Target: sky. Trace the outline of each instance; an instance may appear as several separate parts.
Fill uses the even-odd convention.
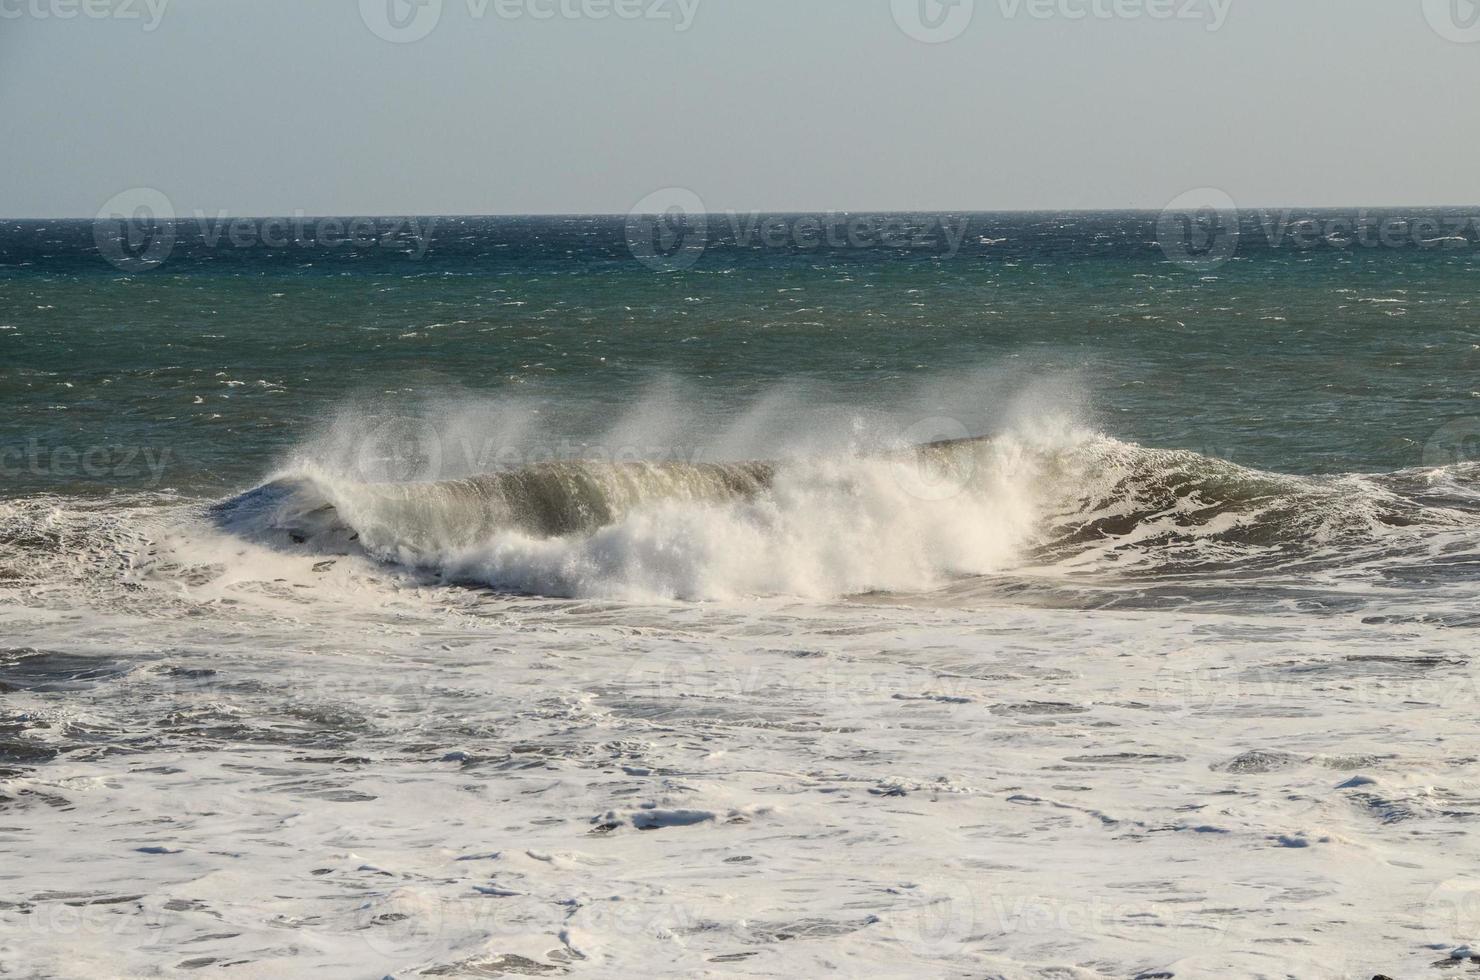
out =
[[[1157,209],[1192,189],[1215,188],[1243,207],[1480,204],[1480,130],[1472,100],[1480,89],[1480,9],[1467,0],[572,0],[569,0],[0,0],[0,217],[93,217],[112,197],[144,187],[161,193],[181,215],[625,213],[655,192],[682,187],[713,211]]]

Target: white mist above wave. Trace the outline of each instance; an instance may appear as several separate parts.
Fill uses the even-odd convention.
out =
[[[865,592],[929,590],[956,576],[990,573],[1016,561],[1041,519],[1035,474],[1048,446],[1089,437],[1072,419],[1079,411],[1069,386],[1055,380],[1007,389],[997,379],[977,377],[898,396],[894,410],[861,410],[783,386],[757,398],[745,412],[711,411],[694,395],[665,382],[612,418],[594,408],[506,400],[448,399],[393,416],[361,404],[348,406],[313,435],[273,476],[260,499],[245,498],[225,522],[235,530],[289,529],[291,539],[333,549],[361,548],[378,558],[504,589],[556,596],[701,599],[777,594],[817,598]],[[916,446],[977,435],[989,415],[1015,433],[956,452],[917,456]],[[983,389],[1010,392],[983,398]]]
[[[941,469],[915,459],[823,458],[774,465],[566,465],[512,475],[429,484],[376,485],[303,469],[279,476],[264,512],[254,505],[248,519],[330,547],[357,546],[382,559],[517,591],[581,597],[713,599],[763,594],[827,597],[877,590],[914,591],[935,587],[951,577],[997,571],[1014,561],[1033,534],[1038,519],[1030,453],[1006,439],[973,451],[991,459],[981,473]],[[529,526],[553,523],[562,533]]]
[[[820,598],[875,590],[910,591],[932,588],[951,575],[988,573],[1010,562],[1034,527],[1033,497],[1003,473],[943,500],[921,500],[899,476],[901,464],[853,460],[798,463],[781,468],[766,492],[752,498],[723,501],[662,500],[636,510],[589,534],[542,538],[515,531],[438,556],[440,565],[453,575],[544,594],[622,597],[720,598],[769,592]],[[369,546],[378,551],[385,545],[372,537]]]
[[[423,405],[410,416],[350,406],[305,440],[262,486],[210,507],[206,529],[188,507],[173,519],[182,535],[264,543],[270,552],[308,557],[357,553],[390,566],[428,571],[441,580],[554,597],[690,600],[767,596],[830,598],[872,592],[920,594],[965,579],[1004,574],[1051,589],[1137,585],[1148,577],[1216,586],[1231,579],[1294,582],[1350,593],[1405,582],[1463,585],[1475,566],[1480,467],[1463,465],[1382,475],[1297,476],[1261,471],[1190,451],[1150,449],[1096,432],[1057,385],[1046,385],[964,409],[974,388],[916,398],[909,412],[886,413],[804,402],[795,392],[775,391],[738,416],[706,418],[702,404],[667,388],[612,418],[573,419],[569,406],[466,400]],[[132,564],[141,549],[107,544],[131,523],[123,512],[108,521],[86,507],[70,518],[65,499],[50,511],[28,504],[0,526],[0,538],[25,546],[28,568],[49,567],[48,551]],[[245,556],[201,559],[247,575]]]
[[[827,598],[871,591],[923,593],[960,578],[1024,569],[1199,576],[1321,572],[1329,582],[1387,572],[1396,563],[1449,575],[1472,550],[1477,500],[1471,475],[1452,468],[1383,476],[1302,477],[1263,472],[1190,452],[1151,450],[1107,437],[1060,419],[1024,421],[998,436],[923,442],[943,427],[815,455],[747,462],[611,461],[611,457],[535,462],[439,481],[377,482],[322,461],[299,460],[262,487],[220,508],[220,522],[237,533],[330,552],[363,551],[378,559],[500,589],[554,596],[642,599],[720,599],[767,594]]]

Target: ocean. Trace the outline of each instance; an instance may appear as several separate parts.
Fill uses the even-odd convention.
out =
[[[1346,210],[1227,214],[1045,213],[597,216],[0,221],[0,976],[37,976],[879,976],[1113,978],[1415,976],[1480,955],[1479,744],[1474,719],[1480,602],[1480,210]]]

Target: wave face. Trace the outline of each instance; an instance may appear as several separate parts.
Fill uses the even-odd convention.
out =
[[[1060,507],[1054,551],[1065,554],[1078,550],[1144,564],[1149,571],[1251,571],[1292,568],[1311,563],[1352,564],[1359,556],[1380,553],[1454,534],[1460,543],[1471,541],[1480,524],[1480,468],[1473,464],[1375,475],[1355,474],[1313,477],[1271,473],[1187,451],[1154,450],[1103,438],[1074,454]]]
[[[555,596],[694,599],[779,594],[823,598],[874,591],[916,592],[995,573],[1136,577],[1362,576],[1463,578],[1480,569],[1480,469],[1472,464],[1378,476],[1297,477],[1255,470],[1193,452],[1155,450],[1080,431],[1048,438],[1011,435],[945,442],[888,454],[731,463],[544,463],[441,482],[372,484],[305,463],[214,509],[216,523],[232,532],[279,546],[331,553],[365,552],[375,558],[501,589]]]

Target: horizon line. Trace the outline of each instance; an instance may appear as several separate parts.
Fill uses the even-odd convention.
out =
[[[190,220],[200,217],[216,217],[222,220],[264,220],[295,217],[325,219],[434,218],[624,218],[636,216],[653,216],[661,212],[632,211],[558,212],[352,212],[310,212],[242,214],[223,213],[211,216],[198,209],[186,215],[176,215],[171,221]],[[1107,208],[881,209],[845,209],[781,210],[720,208],[692,212],[697,215],[722,215],[745,214],[772,216],[825,215],[882,216],[936,214],[986,215],[1059,214],[1160,214],[1168,208],[1111,207]],[[1278,204],[1236,205],[1235,211],[1288,210],[1320,211],[1389,210],[1443,210],[1480,209],[1480,203],[1463,204],[1358,204],[1334,205]],[[102,215],[0,216],[0,222],[78,221],[89,222],[101,220]]]

